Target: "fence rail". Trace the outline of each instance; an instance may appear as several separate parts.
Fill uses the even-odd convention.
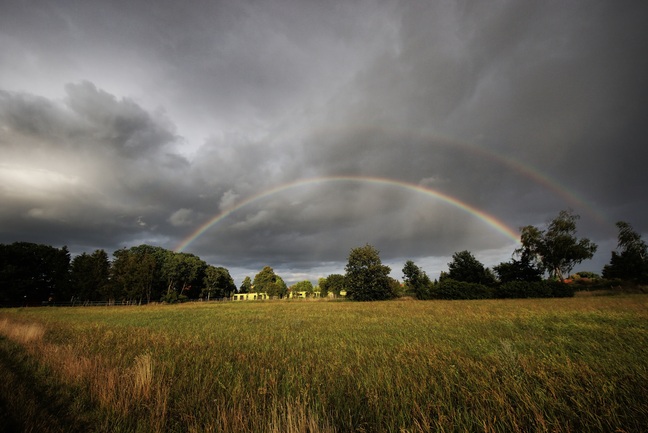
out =
[[[154,301],[149,302],[145,301],[84,301],[74,300],[76,301],[60,302],[43,301],[41,302],[11,303],[0,303],[0,308],[40,307],[96,307],[125,306],[161,305],[165,304],[164,302]],[[231,298],[211,298],[210,300],[192,299],[181,302],[183,303],[210,302],[222,302],[231,301]]]

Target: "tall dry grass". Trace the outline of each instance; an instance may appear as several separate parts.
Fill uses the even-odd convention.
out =
[[[23,344],[30,344],[37,341],[41,341],[44,335],[45,331],[44,327],[37,323],[15,323],[6,318],[1,320],[0,321],[0,334],[5,335],[6,337]]]
[[[90,403],[96,405],[99,412],[103,413],[104,427],[111,429],[112,417],[138,417],[144,414],[148,420],[146,431],[157,432],[165,432],[165,427],[168,398],[168,389],[164,381],[154,381],[153,359],[150,354],[145,352],[135,357],[132,363],[124,367],[112,365],[108,358],[111,353],[99,354],[89,354],[81,352],[74,344],[52,344],[44,339],[46,328],[42,324],[14,322],[6,317],[0,321],[0,334],[13,341],[22,345],[26,352],[48,368],[53,374],[48,377],[57,379],[64,384],[85,392]],[[31,413],[27,413],[21,416],[27,420],[35,420],[39,418]],[[27,430],[45,431],[43,425],[34,430],[32,425],[26,425]]]
[[[0,332],[7,336],[6,328],[26,328],[29,323],[43,330],[38,338],[11,337],[43,365],[49,366],[57,383],[74,385],[95,408],[92,416],[101,431],[232,432],[474,431],[563,432],[588,431],[640,431],[648,422],[648,356],[648,295],[616,297],[595,297],[549,300],[390,302],[373,303],[327,302],[272,302],[114,308],[40,309],[0,312]]]

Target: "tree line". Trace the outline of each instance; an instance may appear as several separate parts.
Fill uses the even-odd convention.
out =
[[[173,252],[160,247],[144,245],[116,250],[111,261],[104,250],[97,250],[90,254],[83,253],[71,259],[68,247],[57,248],[50,246],[24,242],[18,242],[8,245],[0,244],[0,305],[35,305],[44,303],[63,302],[83,303],[90,301],[145,303],[156,301],[175,302],[192,298],[227,298],[236,287],[227,269],[210,265],[193,254]]]
[[[543,229],[530,225],[521,228],[521,246],[515,250],[511,260],[494,266],[492,270],[487,268],[468,251],[455,252],[446,272],[442,272],[438,280],[432,281],[423,270],[409,259],[403,267],[403,285],[388,277],[391,269],[381,263],[378,250],[370,245],[353,249],[349,256],[345,277],[345,288],[349,298],[362,301],[389,299],[405,294],[421,299],[474,299],[497,298],[563,297],[574,296],[574,285],[564,284],[566,279],[577,264],[592,258],[598,246],[588,239],[576,237],[578,215],[570,211],[562,211]],[[620,221],[616,225],[619,230],[617,251],[613,251],[610,263],[604,266],[602,273],[603,279],[643,284],[648,284],[648,248],[640,235],[626,222]],[[599,278],[596,274],[585,272],[581,275],[586,278]]]
[[[290,287],[267,265],[252,279],[247,275],[238,289],[226,268],[214,266],[189,253],[177,253],[157,246],[144,245],[116,250],[111,261],[104,250],[80,254],[72,259],[67,247],[57,248],[45,245],[23,242],[0,246],[0,305],[39,305],[43,303],[62,302],[84,303],[90,301],[145,303],[154,301],[179,302],[188,299],[216,299],[230,297],[233,292],[263,292],[274,298],[285,298],[290,291],[312,293],[317,289],[322,296],[346,294],[349,299],[363,301],[387,299],[407,295],[422,299],[458,299],[526,297],[573,296],[573,288],[562,283],[577,264],[592,257],[598,246],[588,239],[576,237],[576,224],[579,216],[569,211],[563,211],[543,229],[533,226],[521,227],[521,246],[514,251],[512,259],[488,269],[468,251],[457,252],[437,281],[432,281],[422,269],[409,259],[403,267],[403,283],[389,276],[391,269],[382,263],[377,249],[370,245],[351,249],[344,274],[333,274],[319,279],[316,287],[309,281],[301,281]],[[603,278],[630,281],[641,284],[648,284],[648,248],[638,233],[627,222],[618,222],[618,245],[602,272]]]

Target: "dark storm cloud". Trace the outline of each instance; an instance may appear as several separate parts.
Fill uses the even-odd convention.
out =
[[[648,87],[645,83],[648,68],[645,2],[394,1],[134,2],[5,2],[0,20],[0,154],[2,242],[26,240],[107,248],[146,242],[172,248],[211,218],[260,193],[305,178],[349,175],[387,178],[423,186],[486,212],[514,228],[528,224],[541,224],[569,206],[582,215],[582,233],[609,246],[615,220],[624,218],[645,234],[648,230],[645,199]],[[358,182],[324,182],[283,189],[237,209],[189,245],[189,250],[213,262],[252,271],[268,263],[294,275],[342,269],[350,247],[375,243],[387,260],[415,259],[444,266],[452,252],[467,248],[488,260],[505,260],[510,253],[509,240],[483,221],[448,203],[399,187]],[[593,267],[595,271],[610,257],[607,249]]]
[[[171,125],[160,119],[154,119],[144,110],[133,101],[123,99],[119,101],[112,95],[104,91],[99,90],[91,83],[85,82],[79,85],[67,85],[66,89],[68,94],[67,105],[84,125],[88,129],[92,132],[94,141],[101,143],[109,143],[111,147],[127,157],[135,158],[158,153],[161,148],[175,140]]]
[[[638,164],[646,158],[645,132],[638,119],[645,118],[647,97],[644,77],[648,67],[643,51],[648,44],[647,33],[641,23],[646,16],[646,7],[638,3],[564,3],[502,2],[496,5],[454,2],[429,7],[410,2],[402,16],[400,50],[379,60],[348,86],[348,91],[341,94],[331,110],[334,123],[381,125],[382,131],[391,129],[449,137],[513,157],[522,164],[535,168],[594,202],[618,200],[626,185],[627,198],[636,197],[641,184]],[[483,172],[467,158],[447,162],[448,152],[435,146],[432,140],[413,140],[401,133],[401,137],[364,132],[365,138],[351,128],[346,136],[317,155],[317,161],[332,160],[331,166],[397,175],[404,170],[412,177],[440,173],[464,192],[472,187],[474,193],[462,196],[474,203],[494,199],[502,192],[497,186],[500,171],[488,166]],[[337,156],[341,151],[357,157],[340,162]],[[480,179],[489,184],[484,188],[473,188]]]
[[[195,1],[187,5],[169,1],[145,2],[65,2],[30,4],[8,2],[3,27],[8,35],[5,42],[8,49],[29,54],[63,69],[65,61],[75,73],[97,75],[110,90],[122,85],[138,94],[155,93],[175,111],[174,103],[183,107],[175,112],[185,120],[196,119],[200,123],[209,123],[218,128],[256,127],[266,128],[270,122],[282,120],[287,111],[302,110],[322,93],[328,92],[330,84],[345,81],[373,51],[379,50],[386,38],[383,34],[392,26],[383,12],[386,7],[374,1],[332,4],[308,1],[230,2]],[[43,43],[59,56],[55,58],[40,49]],[[127,80],[136,80],[136,86],[128,85]]]

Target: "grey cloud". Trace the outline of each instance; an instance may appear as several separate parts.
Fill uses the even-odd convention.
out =
[[[608,245],[615,219],[626,219],[642,232],[648,232],[645,188],[647,76],[648,8],[643,2],[576,1],[572,2],[373,1],[331,2],[273,0],[265,2],[101,2],[8,2],[0,21],[0,78],[6,87],[0,94],[0,155],[2,242],[30,232],[44,241],[70,239],[80,245],[112,245],[149,240],[170,248],[221,212],[273,188],[306,178],[347,175],[387,178],[427,187],[488,213],[511,227],[542,223],[569,206],[582,215],[583,232]],[[456,250],[469,249],[493,258],[510,240],[464,209],[402,188],[380,187],[367,182],[322,182],[288,189],[251,202],[228,215],[190,245],[190,251],[230,267],[255,269],[268,263],[295,275],[344,262],[350,248],[372,241],[389,260],[412,258],[439,265]]]
[[[67,105],[80,119],[86,123],[85,127],[92,136],[92,140],[100,143],[107,142],[127,157],[142,156],[156,151],[177,140],[170,124],[163,119],[152,119],[151,115],[131,100],[125,99],[119,101],[112,95],[104,91],[97,89],[95,85],[87,81],[79,84],[65,86],[68,94]]]
[[[646,41],[646,32],[637,17],[646,17],[646,7],[636,3],[609,7],[604,3],[573,3],[569,5],[509,2],[472,6],[459,2],[426,6],[413,2],[403,16],[400,53],[384,58],[371,66],[335,100],[333,123],[380,125],[384,129],[406,129],[415,134],[448,136],[508,155],[578,190],[593,194],[606,194],[605,200],[615,199],[611,193],[625,183],[632,189],[638,187],[637,170],[632,170],[633,178],[624,180],[629,174],[619,166],[625,162],[633,166],[643,159],[643,147],[632,143],[621,156],[610,143],[621,139],[636,142],[633,132],[645,137],[644,131],[630,131],[637,117],[645,117],[646,87],[642,78],[647,68],[640,41]],[[425,177],[451,172],[450,180],[470,186],[478,182],[497,185],[499,174],[494,166],[482,171],[465,158],[448,160],[448,151],[393,137],[353,133],[317,150],[341,171],[364,169],[373,173],[390,173],[406,167],[405,171]],[[610,159],[619,165],[612,170],[619,175],[606,187],[609,177],[600,175],[591,167],[604,167]],[[499,192],[494,186],[477,190],[489,200]],[[350,157],[338,162],[335,156],[343,152]]]
[[[97,238],[93,232],[100,228],[109,244],[120,238],[125,239],[142,230],[160,230],[167,224],[162,214],[169,215],[168,207],[182,202],[192,181],[187,175],[189,164],[185,158],[175,153],[173,147],[177,139],[168,121],[156,119],[132,101],[118,101],[114,96],[99,90],[89,82],[68,87],[68,99],[62,104],[25,94],[3,93],[0,102],[0,123],[3,127],[0,133],[2,160],[0,171],[5,187],[1,190],[5,210],[3,217],[3,238],[17,232],[37,231],[50,224],[57,225],[56,238],[68,236],[70,242],[82,242],[83,237]]]
[[[452,206],[415,192],[392,186],[366,184],[359,182],[331,182],[307,188],[296,188],[272,195],[238,210],[216,224],[192,245],[194,249],[208,251],[218,262],[233,266],[242,266],[241,262],[260,263],[266,260],[277,266],[307,266],[314,261],[329,261],[342,260],[351,248],[369,242],[383,247],[385,259],[404,256],[408,254],[421,255],[442,254],[450,246],[494,247],[502,241],[502,235],[483,233],[484,224]]]
[[[48,136],[52,140],[60,139],[67,135],[72,126],[69,116],[58,108],[53,102],[45,98],[24,93],[16,94],[0,90],[0,114],[2,121],[2,126],[5,131],[10,129],[29,136]],[[4,147],[16,145],[5,136],[2,142]]]

